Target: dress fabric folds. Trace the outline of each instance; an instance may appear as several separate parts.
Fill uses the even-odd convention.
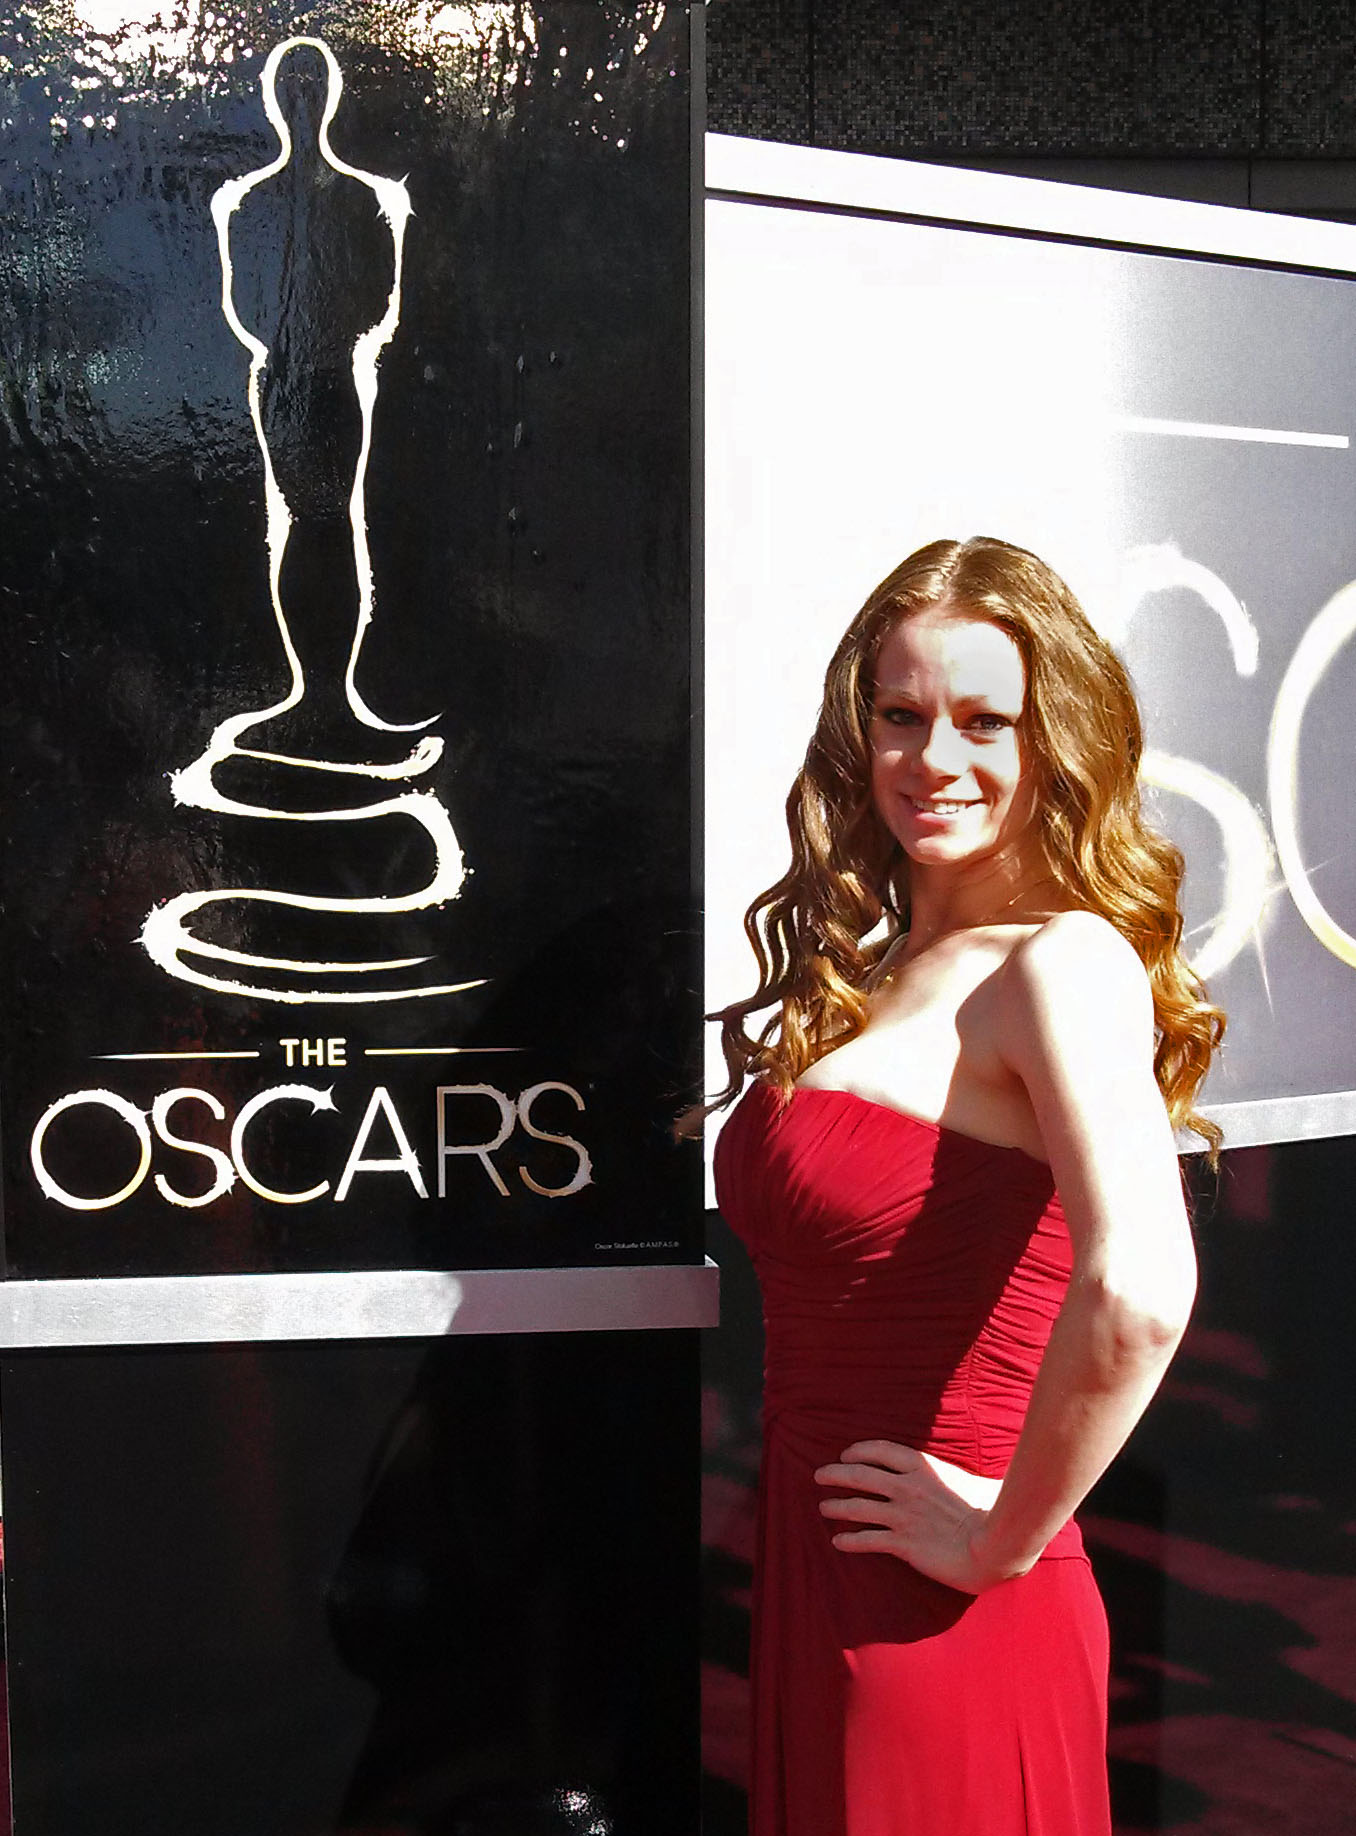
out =
[[[835,1550],[812,1473],[858,1439],[888,1439],[929,1452],[979,1474],[1001,1477],[1015,1444],[1044,1347],[1070,1278],[1071,1246],[1049,1168],[1020,1150],[990,1144],[839,1089],[797,1088],[788,1107],[761,1081],[747,1091],[722,1132],[716,1155],[717,1200],[751,1252],[763,1293],[767,1340],[752,1666],[751,1836],[1110,1836],[1105,1757],[1108,1652],[1105,1614],[1074,1522],[1062,1528],[1032,1572],[973,1597],[932,1581],[893,1556]]]

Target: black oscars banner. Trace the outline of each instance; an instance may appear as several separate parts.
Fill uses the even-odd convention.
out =
[[[469,1267],[696,1260],[697,1172],[666,1132],[691,1080],[698,1004],[689,887],[689,25],[686,8],[655,3],[116,7],[21,7],[2,36],[5,79],[3,597],[5,1255],[11,1276],[402,1266]]]

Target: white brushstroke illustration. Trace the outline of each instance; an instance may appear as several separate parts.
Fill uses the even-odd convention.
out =
[[[299,823],[357,823],[398,816],[416,823],[433,847],[434,863],[427,884],[412,893],[335,898],[271,888],[235,887],[182,892],[148,914],[139,939],[154,962],[175,978],[236,995],[286,1002],[365,1003],[445,995],[478,985],[478,981],[382,986],[372,978],[428,964],[427,955],[362,960],[298,959],[226,947],[196,932],[193,921],[224,906],[330,914],[337,920],[412,913],[437,907],[458,896],[466,871],[448,812],[433,791],[397,788],[428,771],[442,757],[443,740],[425,733],[401,758],[371,757],[374,736],[419,732],[430,720],[402,725],[384,720],[368,705],[358,686],[357,669],[375,603],[365,507],[365,487],[381,354],[399,323],[404,233],[412,207],[405,184],[349,165],[334,152],[328,136],[344,86],[340,67],[328,45],[317,37],[293,37],[273,48],[260,76],[264,109],[280,145],[270,163],[223,183],[210,200],[222,272],[221,309],[233,335],[250,355],[247,401],[263,464],[270,599],[290,679],[286,694],[267,707],[236,713],[218,723],[201,756],[169,778],[176,803],[220,815]],[[346,509],[358,603],[341,688],[353,758],[306,756],[286,743],[246,743],[251,732],[292,713],[327,683],[309,680],[284,604],[283,569],[296,521],[267,437],[264,395],[275,353],[243,320],[236,304],[231,222],[251,191],[282,174],[294,157],[293,130],[278,99],[278,75],[284,59],[303,48],[322,58],[327,86],[311,153],[338,175],[368,189],[392,243],[391,283],[380,318],[358,334],[351,350],[351,382],[360,419],[360,439]],[[275,774],[327,773],[348,801],[315,810],[279,807],[222,785],[222,769],[242,761]],[[260,970],[286,985],[260,982]]]
[[[1293,900],[1307,926],[1325,949],[1346,965],[1356,968],[1356,938],[1333,917],[1314,888],[1312,877],[1318,867],[1304,864],[1299,831],[1299,761],[1302,726],[1309,702],[1343,647],[1356,636],[1356,581],[1339,588],[1307,628],[1288,666],[1274,704],[1268,747],[1268,777],[1271,812],[1282,869]]]
[[[1223,846],[1223,883],[1219,908],[1200,943],[1193,936],[1189,954],[1194,971],[1207,980],[1223,972],[1250,942],[1254,945],[1265,984],[1267,972],[1262,943],[1263,920],[1270,902],[1281,885],[1276,876],[1276,859],[1263,818],[1242,791],[1227,778],[1192,759],[1146,749],[1141,764],[1141,779],[1157,788],[1193,801],[1215,820]]]
[[[1281,884],[1276,875],[1276,857],[1263,815],[1230,780],[1195,760],[1147,749],[1141,763],[1141,777],[1147,783],[1198,804],[1217,824],[1223,845],[1223,886],[1220,906],[1199,943],[1192,939],[1191,962],[1197,973],[1207,979],[1223,972],[1250,942],[1254,947],[1270,1000],[1262,930],[1268,909]],[[1120,645],[1144,600],[1153,593],[1178,589],[1191,592],[1220,619],[1228,640],[1237,676],[1247,679],[1256,675],[1260,654],[1260,635],[1245,605],[1216,573],[1169,543],[1131,548],[1123,557],[1121,589],[1113,620],[1103,621],[1103,635]]]
[[[1179,588],[1194,592],[1220,619],[1230,644],[1236,673],[1245,679],[1256,674],[1260,650],[1259,634],[1244,605],[1220,577],[1204,565],[1188,557],[1171,543],[1133,547],[1123,556],[1120,594],[1114,619],[1102,620],[1102,634],[1113,644],[1123,644],[1132,619],[1144,599],[1152,593]]]

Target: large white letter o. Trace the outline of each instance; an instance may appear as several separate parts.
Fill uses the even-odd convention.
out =
[[[88,1210],[110,1208],[130,1197],[142,1183],[151,1163],[152,1147],[150,1132],[145,1114],[129,1101],[108,1090],[90,1089],[70,1093],[51,1104],[39,1120],[32,1137],[30,1155],[35,1176],[44,1195],[70,1208]],[[85,1198],[70,1193],[53,1178],[43,1161],[42,1149],[48,1126],[63,1112],[86,1102],[107,1107],[127,1122],[137,1136],[140,1149],[139,1165],[133,1176],[121,1189],[105,1197]]]

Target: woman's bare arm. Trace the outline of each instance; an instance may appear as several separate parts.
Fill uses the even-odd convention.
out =
[[[1012,1462],[988,1510],[937,1461],[886,1442],[860,1442],[817,1476],[824,1483],[882,1495],[828,1500],[820,1508],[829,1517],[876,1527],[839,1533],[834,1542],[843,1550],[888,1550],[939,1580],[973,1592],[1030,1568],[1124,1443],[1156,1389],[1185,1328],[1194,1292],[1195,1266],[1173,1137],[1154,1076],[1152,1003],[1144,970],[1131,946],[1104,920],[1084,912],[1056,916],[1015,952],[1002,972],[999,993],[1004,1056],[1029,1093],[1064,1207],[1073,1247],[1073,1277],[1044,1355]]]

